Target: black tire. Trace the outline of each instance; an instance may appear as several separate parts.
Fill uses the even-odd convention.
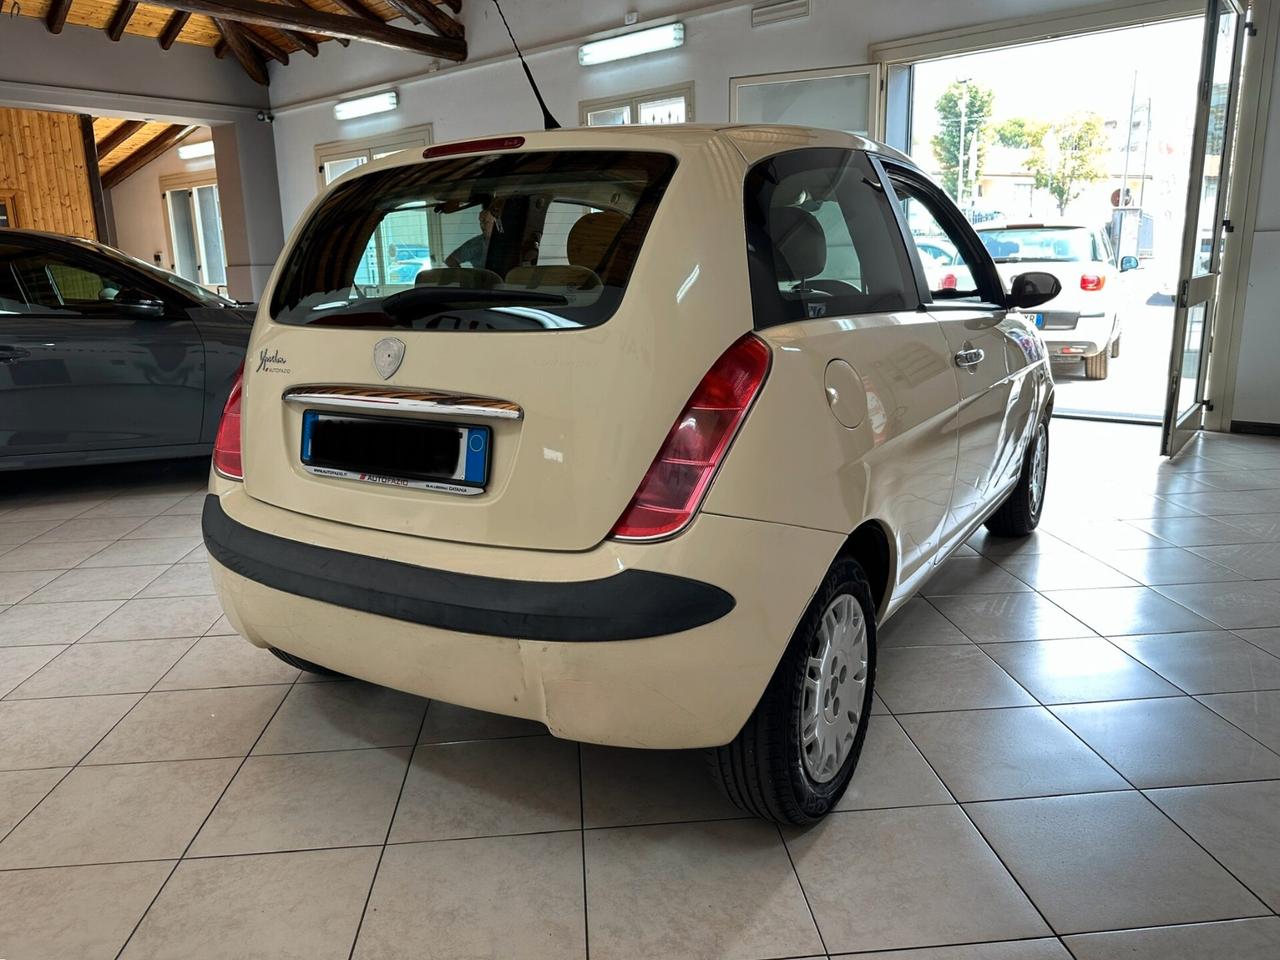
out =
[[[1084,358],[1084,364],[1085,376],[1087,380],[1105,380],[1109,372],[1109,352],[1105,349],[1094,355]]]
[[[309,661],[273,647],[267,647],[269,651],[278,658],[288,664],[304,671],[323,676],[340,677],[345,677],[346,675]]]
[[[815,822],[831,810],[849,785],[865,739],[875,677],[875,618],[869,582],[860,565],[851,558],[839,556],[831,568],[798,625],[759,703],[736,738],[730,744],[708,751],[711,771],[730,801],[748,813],[774,822],[799,825]],[[803,756],[801,714],[809,654],[820,641],[819,626],[830,604],[842,595],[850,595],[860,607],[867,634],[866,685],[854,737],[835,775],[821,783],[808,774]]]
[[[984,523],[988,531],[997,536],[1009,537],[1026,536],[1035,530],[1040,520],[1044,502],[1049,450],[1049,420],[1047,415],[1039,421],[1026,451],[1021,474],[1016,485],[1001,505]],[[1040,479],[1040,491],[1038,496],[1034,494],[1032,483],[1036,450],[1041,434],[1043,434],[1043,449],[1044,471]]]
[[[1112,359],[1120,357],[1121,343],[1121,339],[1118,335],[1111,343],[1109,354]]]

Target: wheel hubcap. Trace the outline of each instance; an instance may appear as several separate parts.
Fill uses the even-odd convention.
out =
[[[1032,511],[1038,515],[1041,508],[1047,480],[1048,448],[1047,426],[1042,422],[1037,429],[1033,448],[1029,489]]]
[[[801,712],[801,753],[806,772],[815,782],[824,783],[834,778],[849,755],[860,723],[867,682],[868,662],[868,635],[862,608],[852,595],[842,594],[832,600],[823,613],[807,664]]]

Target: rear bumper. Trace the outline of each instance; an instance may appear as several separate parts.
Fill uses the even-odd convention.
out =
[[[232,625],[253,643],[281,649],[351,676],[464,706],[536,720],[565,738],[626,746],[662,748],[713,746],[732,739],[755,706],[791,633],[844,538],[821,531],[704,514],[679,538],[655,544],[606,543],[580,554],[459,545],[357,528],[287,511],[249,498],[240,485],[215,479],[215,495],[206,502],[205,527],[215,586]]]
[[[1116,329],[1115,316],[1111,314],[1097,313],[1093,314],[1074,314],[1075,321],[1069,326],[1051,327],[1048,321],[1041,333],[1050,357],[1062,360],[1077,359],[1098,354],[1109,348]]]
[[[295,541],[247,527],[226,515],[217,496],[210,494],[205,501],[202,519],[203,536],[210,555],[226,569],[268,587],[354,610],[421,625],[487,636],[566,642],[593,642],[629,640],[680,632],[714,622],[734,609],[734,598],[720,587],[671,574],[629,569],[601,579],[556,582],[516,580],[439,570]]]

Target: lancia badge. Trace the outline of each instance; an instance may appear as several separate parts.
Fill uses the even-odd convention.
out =
[[[388,337],[379,340],[375,345],[373,351],[373,363],[376,370],[383,379],[388,379],[394,375],[401,365],[405,352],[406,347],[404,342],[394,337]]]

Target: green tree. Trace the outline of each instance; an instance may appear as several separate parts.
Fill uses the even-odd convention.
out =
[[[1048,190],[1056,201],[1059,215],[1065,214],[1067,206],[1080,195],[1086,185],[1106,177],[1103,161],[1106,151],[1103,120],[1097,114],[1079,113],[1067,117],[1049,127],[1031,153],[1026,165],[1028,171],[1034,175],[1036,188]]]
[[[970,198],[984,161],[994,95],[991,90],[969,82],[957,81],[949,86],[936,103],[939,131],[931,140],[933,151],[940,168],[942,184],[952,197],[961,198],[959,181],[962,162],[964,176],[963,197]]]
[[[1048,124],[1021,117],[1015,117],[1004,121],[993,128],[995,140],[1003,146],[1013,148],[1031,148],[1039,146],[1048,128]]]

